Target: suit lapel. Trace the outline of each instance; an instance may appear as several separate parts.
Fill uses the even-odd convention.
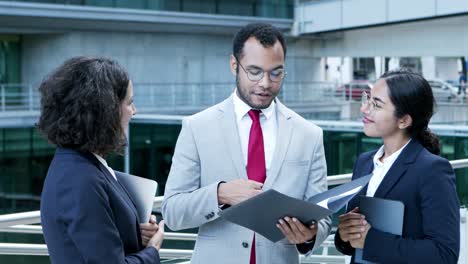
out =
[[[292,135],[292,131],[293,127],[292,125],[291,116],[286,107],[277,99],[275,99],[276,103],[277,111],[276,111],[278,131],[275,149],[270,167],[263,189],[267,190],[272,186],[278,176],[287,152]]]
[[[397,159],[386,174],[384,178],[375,193],[373,197],[380,197],[385,198],[392,188],[405,173],[409,165],[414,162],[416,158],[419,153],[423,148],[421,144],[417,141],[413,139],[405,148],[400,154]]]
[[[359,174],[358,178],[368,175],[372,172],[374,168],[373,161],[373,157],[375,154],[375,153],[370,156],[370,159],[367,160],[363,166],[363,168]],[[357,195],[358,196],[362,195],[366,195],[368,186],[368,184],[366,184],[360,191]]]
[[[243,159],[242,152],[238,130],[234,108],[233,100],[232,95],[227,99],[218,107],[221,112],[220,119],[220,123],[223,133],[224,140],[227,147],[232,161],[237,171],[240,178],[248,179],[245,165]]]
[[[123,184],[119,181],[117,181],[118,184],[122,190],[125,195],[127,199],[127,202],[130,202],[132,206],[131,207],[136,215],[138,216],[138,213],[136,209],[136,205],[128,191]],[[141,220],[139,219],[138,219],[139,221]]]
[[[57,151],[60,152],[77,154],[83,156],[90,162],[99,170],[104,174],[107,179],[111,184],[110,185],[120,196],[125,202],[130,209],[135,215],[138,220],[138,215],[135,204],[134,204],[126,190],[123,186],[121,186],[120,182],[116,181],[113,176],[109,171],[92,153],[88,152],[81,152],[73,150],[68,149],[58,148]]]
[[[374,167],[373,164],[373,157],[376,153],[373,153],[368,156],[370,157],[365,160],[361,161],[363,163],[362,168],[354,172],[352,176],[352,180],[354,180],[372,173]],[[350,211],[354,208],[359,206],[360,197],[362,196],[366,196],[368,185],[367,183],[350,201],[347,206],[346,211]],[[359,166],[360,164],[356,165]]]
[[[104,166],[101,162],[97,161],[98,162],[98,166],[102,173],[104,173],[109,181],[111,182],[111,185],[125,202],[126,203],[128,208],[133,212],[138,220],[139,222],[138,214],[136,210],[136,206],[135,205],[131,199],[126,189],[122,186],[120,182],[115,179],[111,174],[108,169],[104,167]]]

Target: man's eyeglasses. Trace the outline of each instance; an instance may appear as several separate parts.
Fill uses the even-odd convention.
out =
[[[265,73],[267,73],[269,77],[269,79],[273,82],[279,82],[285,77],[286,73],[283,69],[277,69],[269,71],[265,71],[261,69],[250,69],[246,70],[242,65],[236,57],[237,62],[246,74],[249,80],[255,82],[257,82],[263,79]]]
[[[369,113],[373,113],[376,110],[377,106],[375,102],[376,101],[371,100],[368,94],[364,91],[362,92],[361,103],[362,107],[368,107]]]

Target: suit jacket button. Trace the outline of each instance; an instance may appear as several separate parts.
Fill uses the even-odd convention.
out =
[[[245,248],[248,248],[249,246],[250,245],[246,242],[242,242],[242,246]]]

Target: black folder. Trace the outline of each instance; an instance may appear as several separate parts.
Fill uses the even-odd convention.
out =
[[[307,201],[302,200],[290,197],[275,190],[269,190],[247,200],[219,212],[219,215],[226,220],[239,225],[243,226],[256,232],[273,242],[277,242],[285,237],[276,226],[279,219],[287,216],[296,218],[307,225],[320,220],[334,213],[343,207],[369,182],[371,175],[367,175],[351,182],[339,186],[314,196]]]
[[[360,203],[359,207],[360,213],[366,216],[366,221],[374,228],[381,231],[397,235],[402,235],[403,226],[404,210],[404,204],[399,201],[384,199],[381,198],[369,197],[364,196],[360,198]],[[356,249],[355,254],[355,263],[374,263],[363,259],[363,249]]]

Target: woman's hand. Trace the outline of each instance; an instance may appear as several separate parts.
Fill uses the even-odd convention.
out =
[[[158,231],[154,235],[148,242],[148,243],[147,247],[152,246],[156,248],[159,251],[163,242],[164,236],[164,220],[161,220],[159,224],[159,226]]]
[[[159,227],[156,220],[156,216],[155,215],[151,215],[150,218],[149,223],[140,224],[141,235],[142,237],[142,242],[144,246],[147,246],[148,243],[151,239],[158,231]]]
[[[364,215],[358,213],[359,208],[357,207],[345,214],[339,216],[339,220],[338,231],[340,238],[345,242],[350,242],[353,240],[362,238],[363,234],[366,230],[367,222]]]
[[[368,232],[371,227],[370,224],[367,224],[365,227],[365,229],[361,234],[360,238],[351,240],[349,241],[352,247],[355,248],[363,249],[365,244],[365,240]]]

